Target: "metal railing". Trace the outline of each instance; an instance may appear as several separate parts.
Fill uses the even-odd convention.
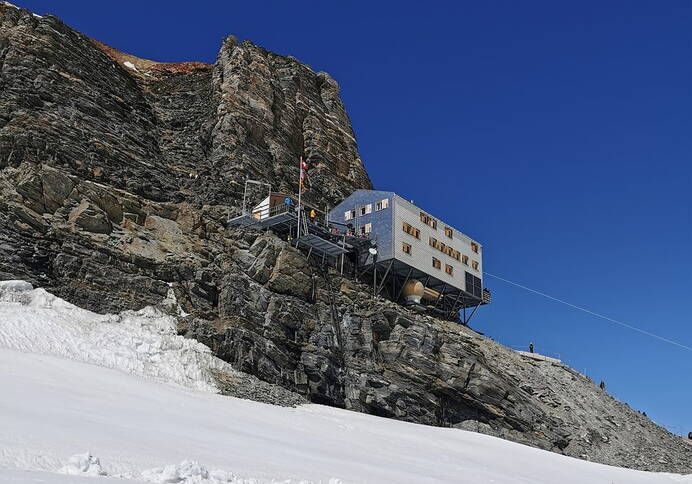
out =
[[[258,210],[253,211],[251,214],[254,218],[258,218],[258,220],[261,220],[284,213],[289,213],[296,210],[294,205],[279,204],[281,205],[276,205],[268,209],[266,208],[262,208]]]

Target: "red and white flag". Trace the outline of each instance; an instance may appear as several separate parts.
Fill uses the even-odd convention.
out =
[[[309,168],[307,164],[304,160],[302,156],[300,158],[300,188],[301,190],[306,188],[306,183],[305,185],[306,178],[308,182],[309,181],[308,176],[308,170]]]

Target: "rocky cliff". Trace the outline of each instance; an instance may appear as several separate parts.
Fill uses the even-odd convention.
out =
[[[39,17],[4,3],[0,5],[0,168],[25,208],[13,209],[13,215],[26,230],[5,230],[2,237],[7,249],[0,269],[61,290],[62,295],[85,300],[101,311],[152,302],[161,296],[161,269],[139,260],[142,255],[166,262],[167,272],[203,268],[202,245],[181,247],[167,220],[176,219],[203,240],[222,230],[224,222],[237,208],[246,178],[261,179],[279,190],[292,191],[298,176],[298,158],[303,155],[312,166],[311,178],[315,187],[307,197],[320,205],[333,204],[355,189],[371,186],[359,156],[350,123],[338,95],[338,85],[328,74],[315,72],[292,58],[275,55],[248,42],[225,39],[215,65],[196,63],[160,64],[117,52],[74,31],[52,16]],[[55,232],[54,216],[103,239],[111,252],[105,259],[83,257],[94,245],[75,239],[73,234]],[[167,248],[156,244],[156,237],[145,240],[132,236],[132,225],[165,234]],[[114,294],[104,293],[102,284],[117,281]],[[12,227],[8,211],[3,211],[5,229]],[[3,191],[4,204],[11,198],[11,191]],[[164,211],[149,212],[154,205]]]
[[[245,177],[267,180],[277,189],[291,191],[297,177],[296,159],[304,155],[314,167],[312,201],[324,205],[336,202],[355,188],[370,187],[335,80],[294,60],[230,38],[223,43],[216,64],[158,63],[126,55],[77,33],[53,17],[38,17],[7,4],[0,4],[0,279],[25,279],[85,308],[101,312],[134,309],[163,301],[171,287],[184,312],[179,313],[180,333],[199,339],[237,368],[312,401],[413,422],[475,430],[586,459],[643,469],[692,472],[692,447],[602,391],[582,375],[562,365],[530,360],[466,328],[422,315],[370,295],[364,287],[324,268],[270,233],[227,228],[226,220],[237,211]]]

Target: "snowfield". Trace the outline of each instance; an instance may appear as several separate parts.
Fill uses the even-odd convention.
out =
[[[155,308],[148,307],[136,312],[127,311],[114,315],[100,315],[77,307],[41,289],[33,289],[30,284],[22,281],[0,281],[0,348],[5,348],[61,356],[74,360],[122,370],[128,373],[199,390],[217,391],[210,370],[215,369],[234,372],[230,365],[213,356],[208,347],[195,341],[176,335],[176,320]],[[178,306],[170,290],[167,305]]]
[[[208,373],[212,368],[226,367],[198,343],[174,335],[174,320],[153,309],[104,316],[85,311],[23,283],[0,282],[0,483],[81,484],[131,482],[166,482],[187,484],[250,483],[489,483],[593,483],[614,484],[692,483],[692,476],[641,472],[590,463],[471,432],[411,424],[318,405],[284,408],[218,395]]]

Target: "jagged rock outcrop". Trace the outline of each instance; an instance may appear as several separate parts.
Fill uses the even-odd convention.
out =
[[[291,192],[297,178],[299,156],[304,156],[312,166],[311,177],[315,186],[307,196],[320,205],[333,204],[356,188],[370,187],[336,83],[325,73],[316,73],[293,58],[275,55],[248,42],[238,43],[232,36],[224,41],[216,64],[186,63],[156,63],[120,53],[67,27],[54,16],[39,17],[5,3],[0,3],[0,169],[4,175],[0,245],[6,249],[0,264],[0,271],[26,278],[35,284],[52,287],[59,295],[102,311],[157,301],[165,291],[160,280],[188,279],[210,264],[202,240],[219,236],[227,218],[237,212],[245,178],[259,178],[276,188]],[[215,295],[207,282],[187,283],[193,295],[214,300]],[[110,237],[86,241],[56,226],[60,225]],[[179,245],[179,231],[191,230],[197,238],[186,245]],[[88,256],[96,247],[105,253],[101,258]]]
[[[413,312],[369,294],[360,284],[324,270],[274,235],[227,228],[227,218],[237,212],[245,177],[266,179],[277,189],[292,191],[299,156],[305,155],[313,166],[313,202],[332,204],[355,188],[370,187],[336,83],[326,74],[316,73],[294,59],[273,54],[249,43],[226,39],[214,66],[197,63],[162,64],[135,58],[89,39],[52,17],[35,18],[30,12],[0,3],[0,279],[24,279],[82,307],[101,312],[134,309],[162,302],[171,288],[187,316],[180,318],[180,332],[203,342],[238,369],[301,395],[307,400],[408,421],[475,430],[594,461],[643,469],[692,472],[692,447],[600,390],[584,376],[564,366],[526,359],[467,328]],[[243,382],[225,382],[236,395]],[[271,400],[268,389],[255,398]]]
[[[275,189],[293,191],[297,178],[298,158],[303,155],[312,167],[311,174],[315,188],[310,195],[318,203],[336,203],[355,188],[370,187],[343,104],[338,97],[339,86],[327,73],[317,73],[293,58],[273,54],[247,41],[239,42],[233,37],[226,38],[214,66],[200,63],[157,63],[122,54],[75,31],[52,16],[40,17],[2,2],[0,12],[0,167],[18,167],[24,163],[51,165],[80,178],[114,186],[150,200],[202,204],[232,204],[241,198],[246,177],[268,181]]]

